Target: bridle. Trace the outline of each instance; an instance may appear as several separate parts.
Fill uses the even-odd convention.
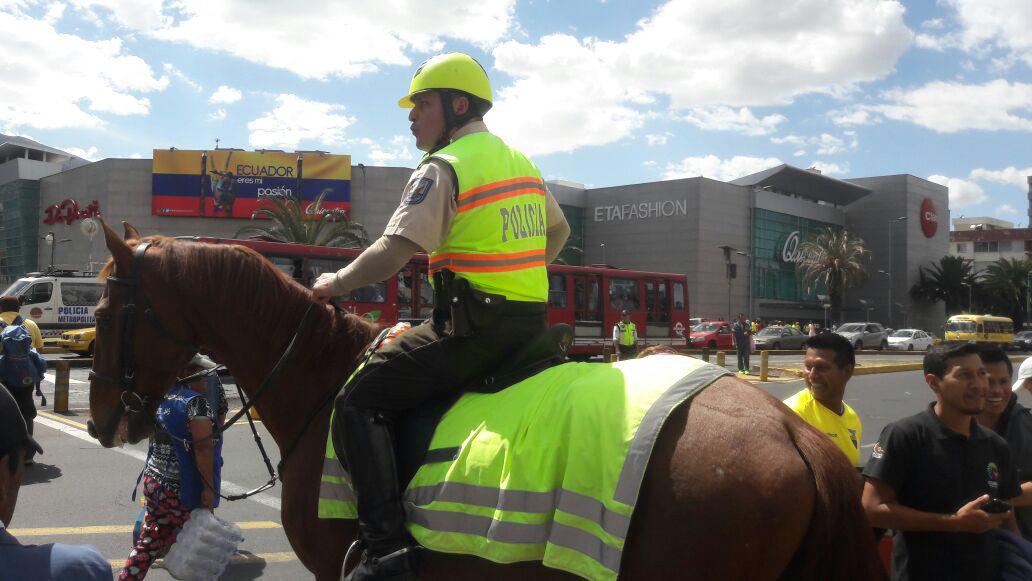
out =
[[[123,322],[120,349],[118,355],[119,374],[117,378],[90,371],[89,380],[96,379],[122,388],[118,409],[112,416],[101,433],[108,434],[113,432],[124,415],[143,414],[156,398],[139,392],[137,387],[134,339],[137,311],[142,309],[144,315],[159,335],[192,353],[199,353],[200,347],[188,340],[182,339],[164,325],[147,303],[141,288],[141,275],[143,268],[143,258],[152,242],[142,242],[135,247],[129,277],[107,276],[107,282],[130,287],[130,299],[122,306],[120,314]],[[270,475],[270,480],[265,485],[245,493],[223,498],[234,500],[245,498],[263,491],[273,486],[277,478],[255,428],[249,412],[278,375],[286,362],[293,354],[299,338],[306,330],[316,304],[312,301],[305,312],[294,335],[283,353],[248,402],[240,392],[243,407],[221,426],[217,426],[211,437],[224,431],[242,417],[246,416]],[[302,425],[302,429],[282,455],[277,470],[281,479],[284,464],[299,443],[314,418],[330,402],[332,397],[314,410]],[[179,380],[178,383],[184,383],[212,373],[217,370],[206,370]]]
[[[89,380],[99,380],[122,388],[118,410],[109,420],[102,433],[112,433],[124,414],[134,414],[143,413],[154,400],[152,396],[140,393],[137,386],[134,335],[137,322],[137,311],[141,310],[159,336],[166,338],[191,353],[196,353],[200,347],[189,341],[181,338],[169,330],[159,319],[147,302],[141,290],[141,277],[144,256],[152,242],[141,242],[134,250],[129,277],[107,276],[107,282],[129,287],[131,298],[121,307],[122,334],[118,360],[119,373],[117,378],[98,373],[92,369],[89,373]]]

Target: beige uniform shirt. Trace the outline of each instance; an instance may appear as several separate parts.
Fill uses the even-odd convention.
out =
[[[431,160],[414,171],[402,195],[401,202],[389,222],[384,232],[384,236],[397,235],[408,239],[429,253],[441,246],[450,228],[456,212],[457,191],[453,173],[446,163],[435,159]],[[546,190],[546,227],[550,229],[565,219],[556,199]],[[453,141],[468,134],[488,130],[483,121],[473,121],[458,130],[453,137]]]

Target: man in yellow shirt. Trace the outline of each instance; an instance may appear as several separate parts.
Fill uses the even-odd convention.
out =
[[[855,466],[859,466],[859,451],[862,434],[862,423],[855,411],[843,401],[845,387],[854,372],[855,364],[854,349],[847,339],[835,334],[821,334],[809,338],[805,343],[806,350],[804,359],[806,387],[783,402],[799,415],[803,420],[829,436],[832,440],[846,455]]]
[[[37,414],[32,389],[20,389],[12,388],[11,392],[18,404],[28,428],[29,435],[33,433],[34,422],[33,421]],[[6,325],[13,324],[18,317],[21,306],[20,301],[16,296],[0,296],[0,317]],[[43,342],[40,330],[36,323],[24,317],[21,325],[27,330],[32,339],[32,346],[37,349],[43,348]],[[31,465],[33,461],[33,454],[30,450],[25,460],[26,465]]]
[[[0,316],[6,324],[10,325],[19,315],[21,304],[19,298],[12,296],[0,296]],[[32,346],[39,350],[43,347],[43,340],[39,329],[35,322],[25,317],[22,324],[29,333],[32,338]]]

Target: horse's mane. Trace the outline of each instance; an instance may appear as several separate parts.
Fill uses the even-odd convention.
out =
[[[147,270],[156,272],[166,281],[189,281],[193,285],[203,286],[208,301],[223,304],[242,304],[251,317],[260,318],[268,327],[268,336],[290,336],[300,322],[287,306],[295,302],[311,302],[311,292],[252,249],[238,245],[204,243],[161,236],[149,236],[139,240],[127,240],[127,245],[133,249],[142,242],[150,242],[152,247],[162,251],[148,254]],[[357,316],[337,317],[346,325],[345,332],[358,333],[368,337],[372,332],[372,326]],[[114,261],[110,258],[99,274],[101,281],[114,271]],[[326,314],[325,309],[317,310]]]

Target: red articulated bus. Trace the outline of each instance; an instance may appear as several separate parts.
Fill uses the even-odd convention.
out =
[[[640,346],[663,344],[680,349],[686,348],[685,336],[689,325],[688,295],[685,275],[627,270],[603,266],[580,267],[553,264],[548,266],[549,286],[548,315],[550,324],[567,323],[574,329],[575,342],[570,351],[571,356],[584,358],[603,354],[604,347],[612,351],[612,328],[621,319],[621,310],[628,310],[641,338]],[[420,253],[413,256],[404,268],[393,279],[353,290],[340,304],[348,310],[382,324],[406,321],[416,324],[430,317],[433,307],[433,291],[428,280],[428,256]],[[257,251],[290,276],[308,288],[321,273],[335,272],[357,258],[361,250],[264,241],[198,237],[199,242],[242,245]]]

